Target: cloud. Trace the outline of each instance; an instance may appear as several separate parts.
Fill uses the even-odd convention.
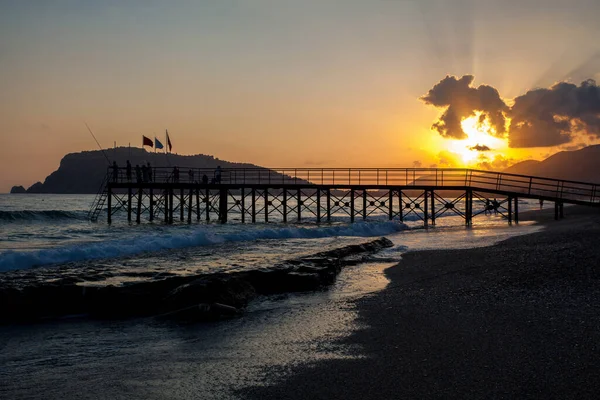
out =
[[[448,167],[456,167],[462,165],[462,162],[459,154],[444,150],[440,152],[436,155],[437,162],[437,166],[441,168]]]
[[[530,90],[526,94],[516,97],[510,112],[511,122],[509,132],[509,147],[546,147],[559,145],[571,142],[577,132],[583,132],[596,138],[600,137],[600,89],[594,80],[590,79],[582,82],[580,86],[565,82],[559,82],[548,89],[544,88]]]
[[[427,104],[446,109],[438,121],[431,127],[443,137],[457,139],[463,139],[467,137],[461,126],[461,120],[475,115],[475,111],[481,111],[480,123],[487,119],[495,130],[497,136],[503,137],[505,133],[505,114],[509,108],[500,97],[496,89],[487,85],[481,85],[475,88],[471,86],[474,79],[474,75],[465,75],[458,79],[453,76],[447,76],[434,86],[421,100]]]
[[[468,138],[461,125],[461,121],[480,113],[479,125],[487,121],[495,130],[494,134],[499,137],[508,137],[509,146],[513,148],[546,147],[571,144],[586,136],[588,141],[600,140],[600,88],[593,79],[584,80],[579,86],[572,83],[560,82],[548,88],[537,88],[515,98],[512,107],[508,107],[494,87],[486,85],[472,87],[474,75],[465,75],[460,78],[447,76],[435,85],[421,100],[430,105],[446,109],[439,120],[433,124],[432,128],[445,138],[462,139]],[[483,146],[475,145],[470,150],[487,151]],[[511,118],[508,133],[505,128],[506,116]]]
[[[487,151],[491,151],[491,150],[488,146],[484,145],[477,144],[474,146],[468,147],[469,150],[473,150],[483,152]]]
[[[418,168],[422,167],[422,162],[417,160],[418,161],[413,161],[413,168]]]
[[[496,171],[503,170],[514,164],[519,160],[512,159],[499,154],[494,156],[492,159],[482,154],[481,154],[476,165],[478,169],[489,170],[494,170]]]

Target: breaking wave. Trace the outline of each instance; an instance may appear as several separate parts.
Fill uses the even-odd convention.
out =
[[[169,249],[204,246],[229,242],[250,241],[264,239],[288,239],[303,238],[308,239],[340,236],[353,237],[365,237],[382,236],[407,229],[407,226],[399,222],[384,222],[380,223],[356,223],[351,225],[318,227],[281,226],[220,233],[212,231],[208,228],[200,228],[188,233],[148,234],[126,239],[101,241],[33,251],[7,251],[0,254],[0,271],[30,268],[36,266],[106,258],[114,258]]]

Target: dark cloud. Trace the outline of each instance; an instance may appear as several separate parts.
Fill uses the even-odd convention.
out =
[[[532,90],[523,95],[516,98],[510,112],[511,121],[509,133],[509,147],[546,147],[569,143],[577,132],[583,132],[594,137],[600,137],[600,89],[594,80],[583,81],[580,86],[571,83],[563,82],[558,83],[548,89],[544,88]]]
[[[438,122],[434,123],[432,127],[441,135],[448,138],[463,139],[467,137],[461,126],[461,120],[475,115],[476,110],[482,112],[479,123],[487,119],[496,131],[496,135],[502,137],[505,133],[505,113],[509,110],[496,89],[487,85],[481,85],[476,88],[471,86],[474,79],[474,75],[465,75],[459,79],[453,76],[447,76],[432,88],[421,100],[428,104],[438,107],[446,107],[445,111]]]
[[[469,147],[469,150],[473,150],[483,152],[487,151],[491,151],[491,149],[487,146],[485,145],[481,145],[477,144],[477,145]]]
[[[444,113],[432,128],[445,138],[462,139],[467,137],[461,126],[462,120],[481,113],[478,123],[482,124],[487,121],[496,131],[496,136],[505,137],[505,122],[507,115],[511,120],[508,134],[509,146],[513,148],[546,147],[569,144],[579,140],[594,141],[600,139],[600,88],[593,79],[584,80],[579,86],[566,82],[559,82],[548,88],[535,89],[515,98],[513,106],[509,108],[504,102],[495,88],[487,85],[482,85],[476,88],[471,86],[474,79],[473,75],[464,75],[459,79],[453,76],[447,76],[434,86],[421,100],[428,104],[445,109]],[[489,151],[474,146],[471,150]],[[599,56],[594,54],[593,61]]]

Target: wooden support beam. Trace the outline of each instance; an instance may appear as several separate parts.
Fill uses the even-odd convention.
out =
[[[287,222],[287,214],[288,210],[287,199],[287,189],[284,188],[283,190],[282,197],[283,197],[282,202],[282,211],[283,221],[284,223]]]
[[[192,215],[193,206],[192,208],[193,193],[193,189],[190,187],[188,195],[188,216],[187,220],[188,224],[191,223]]]
[[[265,218],[265,222],[268,222],[269,220],[269,204],[268,196],[269,196],[267,187],[264,190],[264,206]]]
[[[224,188],[219,189],[219,220],[222,224],[227,222],[228,212],[228,190]]]
[[[137,199],[136,219],[136,223],[139,224],[141,221],[141,211],[142,201],[143,191],[141,187],[141,185],[139,189],[138,188]]]
[[[182,188],[180,188],[180,194],[179,198],[180,206],[180,221],[183,221],[184,219],[185,197],[184,199],[184,189]]]
[[[256,191],[253,187],[251,190],[251,215],[252,223],[255,223],[256,221]]]
[[[151,221],[151,223],[154,219],[154,203],[153,188],[149,188],[149,221]]]
[[[393,219],[393,190],[391,189],[389,190],[388,203],[388,219],[391,220]]]
[[[241,222],[244,223],[245,223],[245,189],[243,188],[241,188]]]
[[[564,203],[560,202],[559,205],[559,217],[560,219],[564,218]]]
[[[398,190],[399,196],[399,218],[402,223],[404,219],[404,211],[403,213],[404,207],[403,198],[401,189]]]
[[[428,228],[428,218],[429,220],[428,211],[428,191],[426,190],[424,190],[424,195],[423,193],[424,198],[424,202],[423,200],[424,206],[423,210],[424,214],[424,227],[427,228]]]
[[[168,191],[169,190],[165,189],[164,194],[164,222],[167,223],[169,222],[169,206],[168,195]]]
[[[132,216],[132,188],[130,185],[128,188],[128,192],[127,211],[127,218],[128,222],[131,222]]]
[[[516,196],[514,199],[514,221],[517,225],[519,222],[519,206],[518,199]]]
[[[351,222],[354,222],[355,216],[354,206],[355,194],[354,189],[351,189],[350,192],[350,212]]]
[[[362,212],[363,220],[366,220],[367,212],[367,193],[366,189],[363,189],[362,194]]]
[[[508,223],[511,224],[512,224],[512,218],[513,220],[512,211],[512,201],[513,203],[512,197],[509,196],[508,199]]]
[[[205,220],[208,222],[210,219],[210,189],[206,188],[205,191]]]
[[[329,187],[326,192],[327,211],[327,221],[329,222],[331,219],[331,191]]]
[[[320,223],[321,221],[321,189],[319,188],[318,187],[316,193],[317,219],[317,223]]]
[[[430,194],[431,196],[431,221],[433,226],[435,226],[435,199],[434,190],[432,189]]]
[[[174,194],[173,193],[173,188],[169,189],[169,224],[172,224],[173,222],[173,214],[174,210],[173,201]]]
[[[108,206],[107,215],[107,223],[110,224],[112,223],[112,188],[109,186],[107,190],[108,201],[107,208]]]
[[[467,226],[471,226],[472,212],[472,193],[471,189],[466,191],[465,200],[465,225]]]
[[[299,189],[297,189],[297,219],[299,223],[301,220],[301,211],[302,205],[301,194],[301,190]]]
[[[197,185],[195,190],[196,204],[196,213],[197,221],[201,220],[200,219],[200,191],[198,186]]]

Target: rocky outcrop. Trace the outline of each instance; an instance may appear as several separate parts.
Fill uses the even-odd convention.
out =
[[[96,318],[122,318],[136,316],[160,316],[165,318],[212,319],[236,314],[258,295],[315,290],[331,284],[343,266],[356,263],[358,258],[393,245],[387,238],[381,238],[364,244],[347,246],[337,249],[293,260],[271,267],[249,271],[186,276],[162,275],[153,280],[117,286],[82,286],[78,279],[71,277],[58,281],[35,283],[29,280],[22,284],[16,279],[5,279],[0,287],[0,322],[29,321],[81,314]]]
[[[11,194],[19,194],[26,193],[26,189],[22,186],[13,186],[10,191]]]

